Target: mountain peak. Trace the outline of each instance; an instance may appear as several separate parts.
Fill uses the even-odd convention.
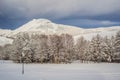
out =
[[[112,36],[116,34],[116,32],[120,30],[120,26],[113,26],[105,28],[105,27],[90,29],[86,29],[78,27],[65,25],[53,23],[53,22],[47,19],[34,19],[32,20],[16,29],[17,30],[8,30],[0,29],[0,38],[1,36],[6,37],[10,37],[8,38],[12,37],[13,38],[17,35],[15,34],[21,33],[25,33],[23,32],[30,34],[28,35],[37,34],[45,34],[47,35],[56,34],[60,35],[58,34],[66,34],[66,33],[71,35],[75,37],[74,38],[76,41],[79,37],[83,36],[84,38],[89,40],[90,39],[97,34],[99,34],[103,36]],[[0,39],[1,43],[6,39],[2,38]]]
[[[17,29],[15,30],[20,31],[40,31],[42,29],[46,29],[52,27],[53,27],[54,22],[53,24],[50,20],[46,19],[34,19],[25,24],[21,26]]]
[[[52,23],[50,20],[46,19],[34,19],[31,21],[30,22],[43,23]]]
[[[79,32],[80,31],[83,29],[77,27],[65,25],[53,23],[53,22],[47,19],[34,19],[25,24],[21,26],[17,29],[16,28],[15,33],[24,32],[30,32],[34,33],[35,32],[49,34],[53,34],[58,33],[56,34],[63,33],[71,33],[71,34],[77,31],[77,35]]]
[[[87,34],[94,33],[96,34],[100,32],[106,32],[109,31],[107,32],[111,31],[113,32],[113,31],[117,32],[115,31],[120,30],[119,26],[117,29],[117,27],[107,28],[101,28],[89,29],[77,28],[79,27],[65,25],[53,23],[53,22],[47,19],[34,19],[30,21],[17,29],[16,29],[14,33],[16,34],[20,32],[24,32],[31,33],[32,35],[32,33],[47,34],[58,34],[67,33],[73,35]]]

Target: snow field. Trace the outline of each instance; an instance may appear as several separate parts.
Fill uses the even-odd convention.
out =
[[[1,61],[0,64],[0,80],[120,80],[120,64],[114,63],[102,63],[96,64],[98,63],[93,64],[95,63],[87,64],[78,63],[66,64],[25,64],[25,73],[23,76],[21,72],[22,65],[20,64],[16,64],[14,63]]]

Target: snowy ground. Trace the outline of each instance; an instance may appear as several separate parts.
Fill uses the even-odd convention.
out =
[[[25,64],[25,73],[23,76],[21,73],[21,64],[17,64],[9,62],[1,61],[0,62],[0,80],[120,80],[120,64],[114,63],[106,63],[92,64],[94,63],[88,64],[75,63],[73,64]]]

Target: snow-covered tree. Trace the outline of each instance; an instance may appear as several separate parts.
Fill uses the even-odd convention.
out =
[[[18,33],[17,37],[14,39],[13,44],[12,44],[14,48],[14,52],[12,53],[14,53],[13,57],[14,59],[12,60],[19,62],[23,61],[22,60],[22,54],[24,50],[28,44],[28,43],[30,39],[28,34],[26,33]]]
[[[46,35],[37,35],[36,38],[33,43],[37,43],[36,47],[35,58],[37,62],[39,62],[44,63],[49,61],[48,58],[49,58],[48,54],[49,56],[48,49],[48,42],[47,44],[48,36]]]
[[[85,59],[86,61],[86,56],[85,51],[88,45],[87,40],[84,39],[84,37],[80,37],[77,41],[75,46],[76,48],[75,49],[76,53],[75,51],[76,58],[77,60],[81,60],[83,62]]]
[[[61,39],[61,44],[62,42],[60,54],[62,56],[60,56],[62,60],[66,63],[73,61],[71,60],[74,59],[75,54],[74,53],[74,41],[72,36],[68,34],[62,34],[60,35]]]
[[[115,54],[114,59],[115,62],[120,62],[120,31],[118,32],[117,33],[115,37],[115,44],[114,45],[115,49],[115,53],[113,54]]]
[[[101,62],[103,58],[102,45],[102,37],[98,34],[94,37],[93,38],[91,41],[89,48],[89,53],[88,57],[91,58],[89,60],[96,62]]]
[[[3,46],[0,46],[0,59],[7,60],[11,60],[12,58],[12,54],[13,56],[12,50],[13,50],[11,45],[9,44],[7,44]]]
[[[29,62],[34,63],[32,62],[47,63],[69,63],[73,61],[74,60],[81,60],[82,62],[86,61],[103,62],[101,61],[110,62],[120,62],[120,32],[118,32],[115,37],[108,38],[107,36],[105,37],[104,38],[99,35],[97,35],[94,37],[93,37],[91,41],[88,41],[83,38],[85,37],[80,37],[75,43],[73,37],[74,36],[67,34],[63,34],[59,35],[55,34],[53,35],[37,34],[33,34],[29,35],[28,33],[18,33],[18,34],[15,38],[12,45],[5,45],[4,47],[0,47],[0,59],[11,59],[15,61],[16,62],[20,62],[24,60],[24,62]],[[24,52],[24,57],[22,55]]]
[[[0,60],[4,59],[3,58],[3,48],[4,47],[0,46]]]
[[[103,39],[102,48],[101,50],[103,51],[103,60],[107,62],[112,62],[113,61],[114,53],[114,45],[115,39],[113,35],[111,38],[108,38],[107,36]]]
[[[49,51],[50,55],[49,53],[51,61],[51,62],[56,63],[60,63],[60,52],[59,54],[61,47],[62,49],[61,37],[57,35],[53,34],[55,35],[49,35],[48,40]]]
[[[9,44],[8,44],[4,46],[3,49],[4,52],[3,53],[4,57],[2,57],[6,60],[11,60],[12,58],[13,47]]]

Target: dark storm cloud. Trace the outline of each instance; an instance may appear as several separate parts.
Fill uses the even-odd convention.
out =
[[[99,26],[119,25],[120,19],[120,0],[0,0],[0,28],[8,28],[8,26],[11,26],[13,29],[15,26],[19,26],[28,21],[34,18],[45,18],[50,19],[55,22],[60,23],[75,25],[80,26],[89,26],[87,25],[96,26],[96,27]]]

